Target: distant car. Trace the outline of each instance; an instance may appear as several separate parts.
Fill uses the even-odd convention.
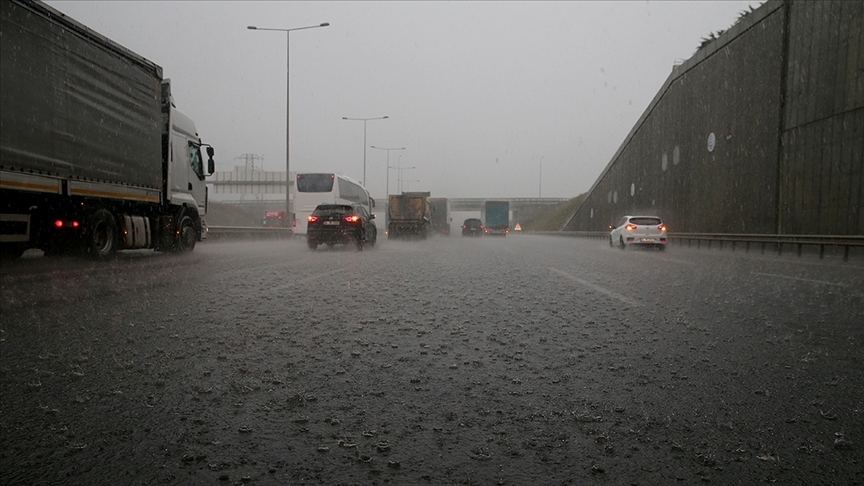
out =
[[[661,251],[665,250],[667,242],[667,228],[660,218],[656,216],[624,216],[612,229],[610,233],[609,242],[610,247],[617,245],[621,250],[633,245],[657,247]]]
[[[342,204],[321,204],[308,216],[307,241],[308,247],[314,251],[319,244],[325,244],[331,247],[336,244],[354,244],[358,250],[362,251],[365,246],[373,247],[377,240],[377,229],[374,221],[375,215],[368,212],[365,207],[359,204],[346,205]]]
[[[484,229],[483,225],[481,220],[477,218],[470,218],[465,220],[462,226],[462,236],[482,236]]]

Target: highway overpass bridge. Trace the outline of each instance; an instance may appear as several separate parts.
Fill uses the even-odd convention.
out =
[[[285,209],[285,171],[267,171],[238,165],[231,171],[217,171],[207,180],[210,201],[218,206],[230,206],[231,210],[223,211],[214,206],[214,211],[208,211],[208,223],[218,225],[235,225],[242,224],[237,220],[245,220],[247,225],[258,225],[266,210]],[[528,221],[549,209],[568,200],[567,198],[501,198],[448,198],[451,205],[451,212],[475,212],[479,215],[486,200],[509,201],[514,223]],[[386,207],[385,198],[376,198],[374,212],[383,213]],[[234,215],[229,222],[219,215],[229,212]]]
[[[538,208],[547,209],[569,200],[565,198],[504,198],[448,198],[451,206],[451,211],[480,211],[487,200],[504,201],[509,201],[511,211],[530,210],[534,210]],[[376,199],[376,207],[384,207],[385,200],[381,199]]]
[[[238,166],[232,171],[219,171],[213,174],[206,182],[210,187],[210,199],[215,202],[230,204],[265,204],[271,209],[284,207],[285,181],[285,171],[265,171],[248,167]],[[449,198],[451,205],[451,211],[480,211],[485,200],[505,200],[510,202],[511,210],[517,211],[552,207],[569,199],[563,198]],[[386,206],[385,198],[375,198],[376,207],[382,208]]]
[[[567,198],[552,197],[534,198],[507,197],[495,198],[486,198],[476,197],[460,198],[450,198],[450,212],[480,212],[484,202],[493,200],[498,201],[509,201],[511,212],[524,214],[536,214],[558,205],[568,200]],[[233,199],[211,198],[211,203],[229,205],[243,210],[262,214],[269,209],[283,209],[285,205],[285,198],[278,199],[264,198],[257,198],[251,196],[246,199],[237,198]],[[375,211],[380,212],[387,206],[383,198],[377,198],[375,202]]]

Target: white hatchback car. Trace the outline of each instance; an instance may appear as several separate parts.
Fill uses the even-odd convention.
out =
[[[667,242],[667,228],[660,218],[656,216],[624,216],[611,231],[609,239],[609,245],[614,246],[617,244],[622,250],[632,245],[642,245],[655,247],[662,251],[665,250]]]

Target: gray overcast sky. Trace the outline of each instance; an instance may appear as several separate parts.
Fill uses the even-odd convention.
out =
[[[290,33],[291,171],[340,172],[363,180],[363,122],[341,119],[387,116],[391,119],[367,122],[367,145],[407,148],[390,154],[390,166],[417,167],[404,172],[403,189],[427,190],[440,197],[537,197],[573,197],[589,189],[668,76],[675,61],[690,58],[703,37],[732,25],[740,12],[760,1],[586,2],[178,2],[49,2],[53,7],[163,67],[179,109],[196,121],[202,139],[217,149],[217,170],[230,170],[247,152],[264,157],[265,170],[285,170],[286,33],[247,30],[246,26],[293,28],[329,22],[331,26]],[[375,197],[383,197],[386,177],[386,151],[367,149],[366,185]],[[397,192],[396,171],[390,171],[391,192]]]

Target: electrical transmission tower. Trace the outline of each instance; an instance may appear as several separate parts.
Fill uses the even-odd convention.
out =
[[[263,170],[263,164],[264,156],[250,153],[247,153],[237,157],[235,157],[235,160],[244,160],[246,169],[252,170],[256,169],[255,164],[256,159],[261,162],[258,165],[258,170]]]

